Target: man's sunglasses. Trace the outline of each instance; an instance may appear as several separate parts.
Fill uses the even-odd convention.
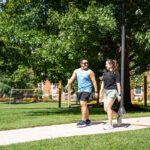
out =
[[[81,64],[88,64],[88,62],[84,62]]]

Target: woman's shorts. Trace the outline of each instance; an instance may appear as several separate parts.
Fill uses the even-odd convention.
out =
[[[118,93],[116,89],[108,89],[110,90],[105,89],[104,92],[104,99],[111,99],[115,100],[117,97]]]

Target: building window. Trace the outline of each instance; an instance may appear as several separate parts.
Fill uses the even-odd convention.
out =
[[[142,87],[136,87],[134,90],[134,99],[140,101],[142,100]]]
[[[136,87],[134,90],[134,95],[142,95],[142,87]]]

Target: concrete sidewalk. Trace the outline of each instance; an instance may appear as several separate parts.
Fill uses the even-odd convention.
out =
[[[29,128],[12,130],[2,131],[0,131],[0,145],[7,145],[17,143],[21,143],[25,142],[34,141],[45,139],[49,139],[61,137],[77,136],[82,135],[101,134],[113,132],[119,132],[124,131],[141,129],[146,128],[150,128],[150,117],[143,117],[141,118],[135,118],[123,119],[123,124],[120,126],[115,125],[114,124],[115,128],[111,130],[104,130],[103,127],[104,123],[105,125],[105,121],[103,122],[93,122],[91,126],[89,126],[82,128],[78,128],[76,127],[76,123],[66,124],[60,125],[56,125],[40,127]],[[114,120],[113,122],[115,123],[116,121]]]

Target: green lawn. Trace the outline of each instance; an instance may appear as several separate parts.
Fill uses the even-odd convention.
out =
[[[20,104],[8,104],[0,103],[0,130],[4,130],[22,128],[40,126],[59,124],[67,123],[76,122],[80,119],[80,109],[78,108],[67,108],[67,104],[62,104],[62,108],[58,108],[58,103],[50,102],[46,102],[48,103],[40,103]],[[90,119],[94,121],[98,121],[107,119],[107,117],[103,110],[103,108],[90,108]],[[127,113],[124,117],[135,117],[150,116],[150,111],[147,111],[142,110],[138,111],[131,111]]]
[[[0,147],[0,150],[149,150],[150,148],[150,127],[149,129],[145,129],[133,131],[120,132],[114,133],[93,135],[83,136],[70,137],[66,138],[62,138],[47,140],[38,141],[20,144],[15,144],[7,146]]]

